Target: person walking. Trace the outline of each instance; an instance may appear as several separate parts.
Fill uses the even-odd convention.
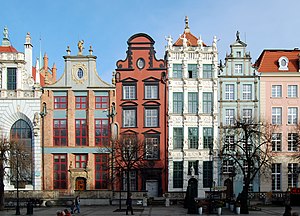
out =
[[[285,207],[285,211],[283,215],[284,216],[291,216],[292,215],[291,212],[292,209],[290,205],[286,205]]]
[[[128,215],[128,211],[130,210],[131,211],[131,215],[135,215],[133,214],[132,201],[132,197],[131,196],[133,195],[129,194],[126,201],[127,208],[126,209],[126,215]]]
[[[78,213],[80,213],[80,196],[78,196],[80,195],[76,196],[75,201],[75,205],[74,214],[77,210]]]

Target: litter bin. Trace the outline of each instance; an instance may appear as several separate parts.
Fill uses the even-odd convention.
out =
[[[33,205],[31,201],[30,200],[27,204],[27,213],[25,214],[29,215],[33,215]]]

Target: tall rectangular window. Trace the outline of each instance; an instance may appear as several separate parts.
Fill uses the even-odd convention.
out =
[[[297,182],[298,184],[298,164],[296,163],[288,163],[288,187],[296,187],[298,186]]]
[[[54,96],[54,109],[66,109],[67,107],[67,96]]]
[[[76,96],[75,99],[75,103],[76,109],[86,109],[87,107],[87,97],[85,96]]]
[[[233,125],[234,123],[234,117],[235,113],[234,111],[236,110],[232,109],[226,109],[225,112],[225,125]]]
[[[280,85],[272,85],[272,96],[273,98],[282,97],[282,86]]]
[[[188,64],[188,74],[189,78],[197,78],[198,77],[197,68],[197,64]]]
[[[127,108],[123,108],[123,114],[122,112],[123,116],[122,116],[123,118],[123,127],[136,127],[137,122],[136,115],[136,108],[126,107]]]
[[[241,74],[242,72],[242,64],[235,64],[234,72],[237,74]]]
[[[173,95],[173,112],[176,114],[182,114],[183,112],[183,93],[181,92],[174,92]]]
[[[88,155],[86,154],[78,154],[76,155],[75,156],[75,168],[85,168],[87,167]]]
[[[160,151],[159,144],[159,136],[155,135],[147,135],[145,138],[145,159],[150,160],[158,160],[160,158],[159,155]]]
[[[158,108],[145,108],[145,127],[158,127],[158,120],[159,112]]]
[[[65,119],[54,119],[53,122],[53,140],[54,146],[67,146],[68,140],[68,135],[67,120]]]
[[[252,98],[252,85],[250,84],[243,84],[243,100],[251,100]]]
[[[203,64],[203,78],[206,79],[213,78],[213,73],[212,64]]]
[[[107,119],[95,119],[95,145],[98,146],[108,146],[109,144],[109,133],[110,129],[109,124],[109,120]]]
[[[205,127],[204,129],[203,127],[203,147],[206,148],[213,148],[213,128],[209,128]]]
[[[198,170],[199,164],[198,166],[199,162],[198,160],[196,161],[188,161],[188,175],[190,175],[192,174],[191,170],[193,166],[194,174],[197,175],[198,175]]]
[[[223,160],[222,165],[222,169],[223,173],[232,173],[233,171],[233,167],[234,161],[232,160]]]
[[[136,99],[136,85],[134,84],[123,84],[123,98],[121,99],[126,100],[131,100]]]
[[[273,133],[272,136],[272,151],[281,151],[282,147],[282,134],[280,133]]]
[[[130,170],[129,173],[129,183],[130,191],[136,191],[137,189],[138,182],[137,175],[137,171],[135,170]],[[126,190],[127,190],[127,172],[129,171],[123,171],[123,188],[121,189]]]
[[[212,187],[213,177],[213,162],[211,161],[203,161],[203,188],[210,188]]]
[[[68,172],[67,159],[67,155],[65,154],[57,154],[53,155],[53,185],[54,189],[67,189],[67,185],[68,179],[67,180]]]
[[[183,162],[181,161],[174,161],[173,164],[173,188],[182,188],[183,186]]]
[[[107,109],[108,107],[109,101],[109,97],[107,96],[95,96],[95,109]]]
[[[294,98],[298,97],[298,86],[296,85],[288,85],[288,97],[290,98]]]
[[[173,148],[176,149],[182,149],[183,147],[183,128],[173,128]]]
[[[225,150],[230,151],[234,151],[235,149],[235,139],[234,135],[227,135],[225,138],[225,143],[227,147],[227,149]]]
[[[108,189],[108,175],[109,173],[108,158],[107,154],[95,154],[95,189]]]
[[[144,88],[145,86],[144,92],[145,90],[145,99],[158,99],[158,90],[159,92],[158,84],[156,83],[145,83],[145,84]]]
[[[213,96],[212,92],[203,92],[203,104],[202,102],[203,108],[203,113],[207,114],[211,114],[213,110]]]
[[[182,74],[182,64],[173,64],[173,78],[182,78],[183,77]]]
[[[75,134],[76,146],[86,146],[87,144],[87,129],[86,120],[84,119],[76,119],[75,122]]]
[[[198,147],[198,128],[196,127],[189,127],[188,130],[188,134],[189,148],[192,148],[197,149]]]
[[[288,110],[288,124],[297,124],[298,122],[298,108],[296,107],[289,107]]]
[[[288,133],[288,151],[298,151],[298,134],[296,133]]]
[[[16,83],[17,85],[16,76],[16,70],[18,69],[14,68],[7,68],[7,90],[16,90]]]
[[[235,95],[234,92],[234,84],[226,84],[225,87],[225,99],[228,100],[234,100]]]
[[[277,124],[275,125],[282,124],[282,108],[280,107],[273,107],[272,110],[272,124]]]
[[[243,109],[242,117],[244,122],[247,123],[251,123],[252,121],[252,109]]]
[[[188,113],[191,113],[196,114],[198,111],[198,92],[189,92],[188,95]]]
[[[280,191],[281,189],[281,164],[279,163],[274,163],[276,164],[272,164],[272,191]]]

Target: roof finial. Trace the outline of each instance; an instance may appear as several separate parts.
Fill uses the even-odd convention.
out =
[[[240,32],[238,30],[236,33],[236,41],[238,41],[239,43],[240,39]]]
[[[185,16],[185,32],[189,32],[190,28],[189,30],[189,24],[188,21],[189,23],[188,16]]]
[[[9,39],[8,29],[5,25],[3,32],[3,35],[2,46],[10,46],[11,45]]]

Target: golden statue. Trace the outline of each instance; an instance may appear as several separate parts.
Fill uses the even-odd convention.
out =
[[[78,43],[78,55],[82,55],[82,53],[84,48],[83,43],[84,45],[84,40],[80,40]]]

